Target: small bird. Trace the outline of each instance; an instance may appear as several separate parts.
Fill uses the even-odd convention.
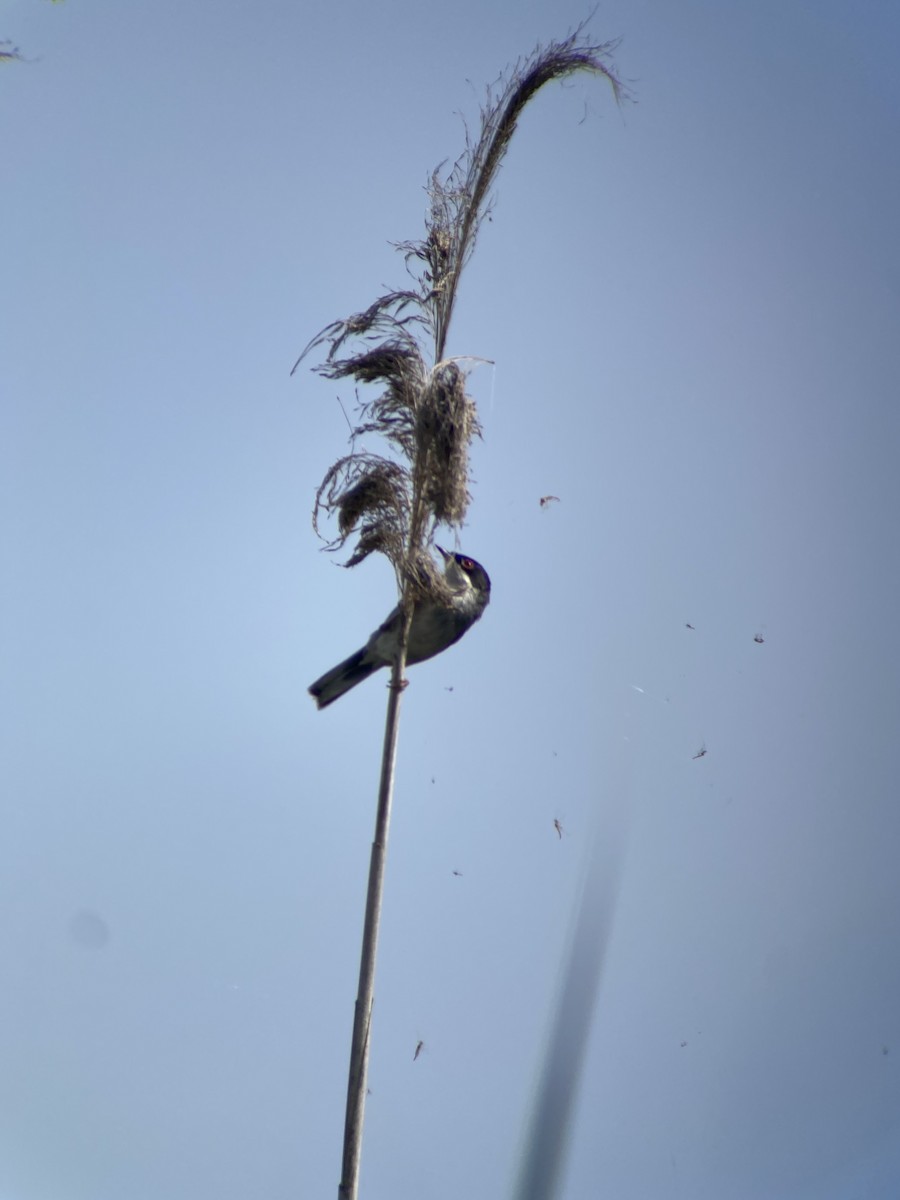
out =
[[[418,601],[414,609],[407,646],[407,665],[413,665],[437,655],[459,640],[482,615],[490,599],[490,580],[482,565],[464,555],[446,552],[438,546],[445,563],[444,580],[453,594],[449,605],[434,600]],[[402,614],[398,605],[371,636],[366,645],[320,677],[308,689],[320,709],[330,704],[379,669],[393,664],[398,646]]]

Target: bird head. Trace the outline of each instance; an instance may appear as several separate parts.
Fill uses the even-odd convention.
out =
[[[479,601],[478,606],[481,611],[489,602],[491,587],[490,579],[486,571],[477,561],[463,554],[448,552],[436,545],[445,562],[445,579],[453,591],[464,594],[471,593]]]

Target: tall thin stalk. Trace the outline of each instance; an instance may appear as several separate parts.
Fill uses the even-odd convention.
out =
[[[355,533],[357,544],[346,566],[355,566],[375,550],[386,555],[393,564],[405,621],[390,686],[375,829],[370,865],[348,1085],[340,1200],[357,1200],[377,946],[396,757],[400,705],[410,621],[418,600],[448,603],[452,597],[429,552],[437,526],[461,527],[468,507],[468,454],[471,441],[480,431],[474,402],[465,390],[465,376],[457,361],[445,358],[450,324],[463,268],[473,252],[480,224],[490,207],[490,191],[524,106],[544,84],[584,70],[602,75],[609,82],[618,101],[625,90],[609,64],[616,42],[595,45],[583,40],[581,26],[569,38],[536,50],[486,95],[477,142],[466,137],[466,149],[448,172],[434,171],[429,186],[430,204],[422,240],[399,244],[414,286],[382,295],[366,310],[326,326],[306,347],[294,367],[314,348],[328,345],[326,359],[316,369],[327,378],[347,378],[383,386],[379,396],[360,405],[349,451],[327,471],[317,493],[312,522],[318,533],[321,514],[337,517],[338,534],[325,548],[338,550]],[[386,441],[388,454],[356,450],[356,438],[374,432]],[[340,357],[348,341],[356,352]]]
[[[338,1193],[340,1200],[355,1200],[357,1195],[367,1081],[376,960],[383,892],[383,886],[393,793],[400,710],[409,623],[406,619],[400,651],[393,667],[387,709],[374,837],[371,850],[357,997],[354,1014],[347,1096],[341,1182]]]

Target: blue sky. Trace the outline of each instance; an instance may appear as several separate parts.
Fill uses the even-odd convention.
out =
[[[406,692],[376,1000],[362,1195],[450,1197],[510,1194],[584,865],[596,836],[617,897],[561,1197],[873,1200],[896,1196],[900,1172],[900,934],[897,557],[900,318],[898,12],[884,4],[620,0],[597,8],[590,33],[623,40],[615,61],[638,101],[618,110],[598,79],[547,89],[524,114],[459,300],[449,351],[492,360],[470,376],[485,433],[474,452],[473,505],[459,543],[491,572],[493,600],[480,625],[443,657],[415,668]],[[571,3],[327,5],[22,0],[0,4],[0,30],[29,60],[0,71],[3,377],[0,438],[2,609],[0,920],[0,1195],[4,1200],[325,1196],[338,1185],[345,1078],[385,696],[377,678],[320,714],[304,691],[310,680],[358,646],[394,603],[392,570],[380,561],[343,573],[320,548],[308,522],[316,485],[347,444],[337,385],[289,368],[312,334],[405,278],[391,243],[420,235],[430,169],[462,149],[461,114],[474,123],[485,84],[537,42],[565,35],[589,10]]]

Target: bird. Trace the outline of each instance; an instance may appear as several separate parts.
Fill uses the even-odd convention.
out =
[[[459,640],[482,615],[490,599],[491,584],[487,572],[477,561],[463,554],[448,552],[437,546],[445,565],[444,580],[453,595],[449,604],[435,600],[420,600],[416,602],[409,632],[406,663],[412,665],[424,661],[442,652]],[[392,665],[396,657],[402,620],[402,608],[398,605],[372,634],[364,646],[317,679],[308,689],[319,709],[326,707],[381,668]]]

